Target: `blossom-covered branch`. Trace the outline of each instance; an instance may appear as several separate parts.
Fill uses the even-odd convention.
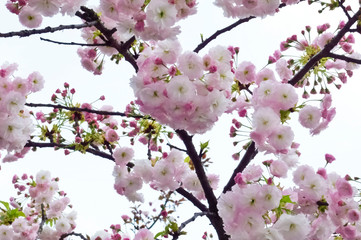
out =
[[[310,59],[302,69],[299,70],[289,82],[292,85],[294,85],[304,77],[310,69],[312,69],[315,64],[320,60],[325,57],[331,56],[330,55],[331,51],[339,42],[344,35],[348,32],[351,27],[358,19],[361,14],[361,9],[359,9],[354,15],[345,25],[336,35],[330,42],[326,44],[324,48]]]
[[[91,22],[86,22],[82,24],[61,25],[60,25],[57,27],[51,27],[49,26],[42,29],[38,29],[24,30],[13,32],[4,33],[0,33],[0,37],[3,38],[5,38],[17,36],[22,37],[26,37],[37,34],[52,33],[58,31],[69,29],[79,29],[93,26],[98,22],[96,21],[89,21]]]

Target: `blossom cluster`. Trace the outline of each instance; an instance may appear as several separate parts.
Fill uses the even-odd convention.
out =
[[[349,183],[350,177],[341,178],[337,173],[327,173],[325,168],[320,168],[317,172],[307,165],[300,165],[293,172],[294,188],[282,188],[274,182],[279,176],[272,174],[272,164],[271,168],[271,177],[267,179],[260,166],[250,165],[235,177],[236,186],[232,186],[232,190],[221,195],[218,205],[220,215],[223,219],[226,232],[234,239],[242,240],[251,239],[276,239],[280,240],[303,239],[334,239],[333,237],[340,236],[346,240],[360,239],[360,232],[361,228],[359,203],[355,201],[354,197],[357,192]],[[294,161],[293,167],[288,166],[287,171],[296,166]],[[275,161],[284,161],[283,158]]]
[[[208,53],[202,57],[196,53],[188,51],[182,52],[180,44],[177,40],[166,40],[164,41],[159,41],[156,45],[147,47],[141,52],[137,62],[139,69],[138,74],[131,79],[131,85],[137,98],[136,102],[140,107],[141,111],[157,119],[160,123],[165,124],[175,129],[184,129],[192,133],[202,133],[210,129],[218,118],[221,115],[227,110],[230,102],[231,92],[231,86],[233,83],[233,75],[231,67],[232,56],[232,52],[226,48],[219,46],[211,48]]]
[[[50,172],[42,170],[37,173],[35,177],[24,174],[20,177],[15,174],[12,181],[18,192],[17,198],[10,198],[10,205],[16,209],[12,209],[6,205],[7,211],[0,214],[0,231],[1,239],[6,240],[34,240],[39,238],[43,240],[48,240],[59,239],[64,234],[72,232],[76,225],[75,221],[76,215],[76,211],[66,211],[70,206],[70,200],[63,191],[59,191],[58,178],[51,178]]]
[[[268,15],[272,15],[275,14],[280,4],[280,0],[223,0],[216,0],[214,4],[222,8],[224,12],[224,16],[228,17],[237,18],[245,18],[251,16],[257,16],[264,17]],[[285,3],[288,4],[294,4],[299,2],[299,0],[286,0]]]
[[[22,158],[28,150],[23,148],[30,138],[30,134],[34,131],[34,126],[32,121],[30,118],[30,114],[25,105],[26,97],[31,93],[39,91],[43,88],[44,81],[42,76],[37,72],[33,72],[26,78],[18,77],[13,75],[17,68],[17,64],[4,63],[0,68],[0,92],[1,96],[0,101],[0,150],[6,150],[8,153],[3,160],[5,162],[15,161],[18,158]]]
[[[182,186],[184,188],[188,190],[200,199],[205,199],[201,184],[194,171],[192,171],[186,162],[181,152],[173,149],[168,153],[163,153],[163,157],[155,161],[145,160],[135,160],[134,165],[130,171],[126,165],[132,160],[134,153],[131,148],[124,147],[116,148],[113,154],[116,164],[113,171],[113,175],[115,179],[114,189],[120,194],[126,196],[129,201],[143,201],[143,197],[141,193],[136,192],[142,188],[143,182],[149,184],[154,189],[158,191],[173,191]],[[208,174],[208,180],[212,188],[216,190],[219,181],[218,176],[213,174]]]
[[[73,16],[80,6],[84,4],[88,0],[49,0],[45,1],[41,0],[8,0],[6,4],[7,9],[14,14],[18,15],[20,23],[29,28],[36,28],[40,26],[43,20],[43,17],[52,17],[58,13],[67,14]]]

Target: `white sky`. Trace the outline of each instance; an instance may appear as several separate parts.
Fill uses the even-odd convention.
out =
[[[38,149],[36,153],[30,152],[26,158],[14,163],[1,164],[0,179],[0,200],[6,201],[15,194],[11,184],[12,175],[25,173],[34,174],[42,169],[50,170],[53,176],[60,176],[60,188],[67,192],[75,209],[78,213],[77,232],[92,234],[96,230],[107,228],[110,224],[120,222],[120,217],[127,209],[125,200],[113,190],[112,161],[75,153],[65,157],[62,151],[55,152],[48,149]],[[49,102],[51,94],[66,81],[77,90],[76,99],[80,102],[91,102],[102,95],[106,96],[105,104],[113,105],[116,110],[123,111],[127,103],[133,99],[132,91],[128,84],[134,72],[128,64],[115,65],[112,61],[106,61],[104,72],[102,76],[94,76],[82,68],[74,46],[62,46],[40,41],[38,35],[22,39],[16,38],[0,39],[0,66],[4,61],[20,63],[16,75],[25,77],[33,71],[40,71],[46,80],[46,85],[43,91],[29,97],[29,102]],[[302,154],[301,163],[310,164],[316,168],[324,165],[324,153],[332,153],[338,159],[328,167],[328,171],[336,171],[342,175],[348,173],[352,176],[360,176],[360,147],[361,140],[359,93],[361,88],[359,72],[355,72],[354,77],[339,91],[331,87],[337,114],[329,128],[318,136],[310,137],[306,129],[297,128],[295,132],[295,140],[301,144],[300,150]],[[246,60],[254,62],[258,69],[262,68],[270,55],[278,48],[280,42],[293,34],[299,34],[305,25],[316,26],[330,21],[333,30],[341,18],[324,14],[318,16],[316,8],[292,7],[283,8],[277,16],[254,20],[235,29],[230,33],[226,33],[210,44],[211,47],[219,44],[240,46],[240,61]],[[222,12],[207,1],[201,1],[198,7],[200,14],[181,22],[184,27],[180,38],[184,50],[192,50],[200,41],[200,32],[206,37],[235,20],[223,18]],[[227,115],[214,127],[211,133],[197,138],[205,141],[211,139],[210,143],[211,151],[209,156],[215,164],[208,171],[219,173],[221,177],[220,190],[227,181],[234,165],[238,164],[230,156],[239,149],[233,147],[228,136],[231,118]],[[0,32],[5,32],[23,29],[17,22],[17,17],[8,13],[2,5],[0,11]],[[59,41],[81,41],[76,29],[42,36]],[[44,22],[42,27],[71,23],[81,23],[77,18],[71,19],[53,18]],[[200,238],[203,231],[208,229],[206,223],[195,224],[199,231],[194,237]],[[137,149],[135,158],[147,158],[145,149]],[[184,219],[192,216],[191,212],[183,210],[185,215]],[[360,49],[361,38],[357,37],[358,44],[356,49]],[[270,159],[266,157],[256,161]],[[195,140],[195,146],[199,145]]]

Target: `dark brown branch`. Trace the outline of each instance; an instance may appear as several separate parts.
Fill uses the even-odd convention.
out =
[[[143,118],[148,118],[147,116],[139,115],[131,115],[129,116],[122,112],[118,112],[97,110],[89,109],[85,108],[69,107],[61,105],[48,104],[32,103],[25,103],[26,106],[31,107],[45,107],[59,109],[65,109],[71,111],[84,112],[93,113],[101,115],[118,116],[124,117]]]
[[[39,226],[38,233],[37,231],[38,235],[43,231],[43,227],[47,219],[44,208],[44,204],[42,202],[41,207],[41,222]]]
[[[225,240],[229,239],[228,234],[227,236],[223,227],[223,221],[219,215],[218,216],[217,200],[211,187],[203,167],[201,159],[197,153],[197,152],[192,141],[192,137],[184,130],[176,130],[176,132],[186,146],[188,156],[189,156],[192,161],[194,167],[198,178],[200,182],[206,198],[209,206],[209,211],[214,214],[208,217],[216,231],[218,236],[218,240]]]
[[[91,44],[83,43],[67,42],[63,42],[55,41],[50,39],[44,38],[41,37],[40,40],[49,42],[62,45],[66,45],[83,46],[93,47],[100,46],[107,46],[107,44]]]
[[[246,18],[240,19],[234,23],[220,30],[218,30],[208,38],[199,44],[193,51],[197,53],[201,50],[212,41],[214,40],[220,35],[226,32],[231,30],[236,27],[253,19],[257,17],[254,16],[251,16]],[[278,8],[282,8],[286,6],[283,2],[282,4],[280,4]],[[300,2],[304,1],[305,0],[300,0]]]
[[[255,18],[254,16],[251,16],[246,18],[240,19],[234,23],[220,30],[218,30],[208,38],[199,44],[199,45],[192,51],[197,53],[210,43],[210,42],[214,40],[220,35],[226,32],[231,30],[241,24],[249,21]]]
[[[42,29],[23,30],[16,32],[0,33],[0,37],[5,38],[17,36],[22,37],[27,37],[31,35],[39,34],[50,33],[67,29],[79,29],[93,26],[94,25],[98,22],[96,21],[92,21],[77,25],[76,24],[68,25],[61,25],[57,27],[51,27],[49,26]]]
[[[210,185],[202,164],[200,157],[199,157],[192,141],[192,136],[191,136],[184,130],[176,130],[176,132],[181,139],[185,145],[187,150],[187,153],[191,159],[195,169],[198,178],[201,184],[206,198],[208,202],[209,206],[211,212],[216,211],[217,207],[216,209],[217,200]]]
[[[188,152],[185,150],[180,148],[173,145],[169,143],[166,144],[171,148],[169,149],[174,149],[172,148],[179,150],[177,151]]]
[[[351,17],[348,12],[346,8],[343,4],[345,1],[343,0],[337,0],[338,3],[341,8],[349,20]]]
[[[302,69],[296,74],[294,76],[289,82],[292,85],[294,85],[304,77],[308,72],[308,71],[312,69],[314,65],[318,63],[321,59],[325,57],[329,57],[332,50],[339,42],[344,35],[348,32],[351,27],[358,19],[361,14],[361,10],[360,8],[357,12],[345,25],[328,44],[326,44],[324,48],[310,59]]]
[[[44,143],[28,141],[26,145],[23,147],[28,147],[51,148],[59,148],[64,149],[75,150],[75,146],[68,145],[64,144],[50,143]],[[109,154],[105,153],[101,151],[89,148],[85,150],[85,151],[94,155],[97,156],[107,159],[108,159],[114,162],[115,161],[113,157]]]
[[[123,43],[120,44],[112,35],[117,31],[115,28],[111,29],[107,29],[104,25],[99,18],[99,16],[91,9],[82,6],[81,9],[84,12],[82,13],[78,11],[75,15],[79,17],[87,22],[91,22],[95,21],[97,22],[93,25],[103,34],[99,37],[107,44],[107,46],[115,48],[118,52],[124,56],[125,60],[129,62],[132,65],[136,72],[138,71],[138,67],[134,57],[130,54],[128,50],[131,45],[135,40],[135,36],[131,37],[127,42]]]
[[[234,179],[237,174],[238,173],[243,171],[253,158],[257,155],[258,151],[255,147],[255,144],[252,140],[252,142],[248,148],[242,159],[239,164],[234,170],[234,171],[228,182],[225,186],[223,190],[223,194],[224,193],[230,190],[231,190],[232,186],[236,184],[235,183]]]
[[[343,60],[347,62],[353,62],[351,63],[361,64],[361,59],[356,59],[346,56],[333,53],[329,53],[328,56],[333,58]]]
[[[71,232],[72,233],[68,233],[62,234],[60,238],[59,239],[59,240],[63,240],[67,237],[73,235],[79,237],[84,240],[87,240],[87,238],[83,236],[83,235],[79,233]]]
[[[181,187],[176,189],[176,192],[180,194],[188,200],[196,207],[203,212],[207,212],[208,210],[208,208],[203,204],[193,195],[184,189],[184,188]]]
[[[181,224],[178,229],[173,235],[173,240],[177,240],[181,234],[182,231],[186,226],[187,225],[192,222],[196,220],[197,217],[204,216],[208,214],[212,214],[211,213],[205,212],[201,212],[199,213],[194,213],[194,216],[190,218]]]

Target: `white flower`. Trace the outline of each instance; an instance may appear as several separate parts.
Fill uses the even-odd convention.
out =
[[[71,226],[68,220],[68,219],[61,217],[63,218],[58,219],[55,226],[56,230],[61,233],[67,233],[70,229],[71,231]]]
[[[29,0],[29,3],[28,1],[29,6],[33,7],[36,12],[38,12],[44,16],[50,17],[53,16],[59,12],[59,10],[61,3],[59,0]]]
[[[303,127],[312,129],[317,127],[320,121],[322,115],[320,109],[314,106],[308,105],[307,105],[300,110],[299,115],[299,121]]]
[[[178,60],[179,64],[179,69],[186,75],[191,79],[201,78],[203,74],[203,63],[202,59],[197,53],[189,51],[187,51],[180,55]]]
[[[167,94],[170,99],[176,102],[183,103],[187,102],[191,100],[195,97],[196,93],[195,92],[195,87],[193,83],[187,77],[183,75],[181,75],[173,77],[167,85]]]
[[[306,217],[306,216],[302,214],[294,215],[282,214],[278,221],[274,224],[274,228],[278,230],[281,233],[285,240],[295,240],[293,239],[301,240],[305,240],[307,236],[310,231],[310,227],[309,222]]]
[[[252,120],[252,124],[254,129],[258,132],[262,134],[268,134],[272,132],[279,124],[280,126],[280,118],[274,111],[274,110],[268,107],[261,107],[263,108],[259,108],[254,112]]]
[[[294,138],[294,134],[292,130],[289,126],[280,125],[273,131],[269,137],[269,144],[277,150],[282,150],[286,149],[290,147]]]
[[[174,5],[162,0],[152,0],[148,5],[146,11],[147,16],[146,21],[147,21],[149,25],[153,25],[159,24],[158,26],[161,28],[166,28],[170,27],[175,24],[177,11]]]

